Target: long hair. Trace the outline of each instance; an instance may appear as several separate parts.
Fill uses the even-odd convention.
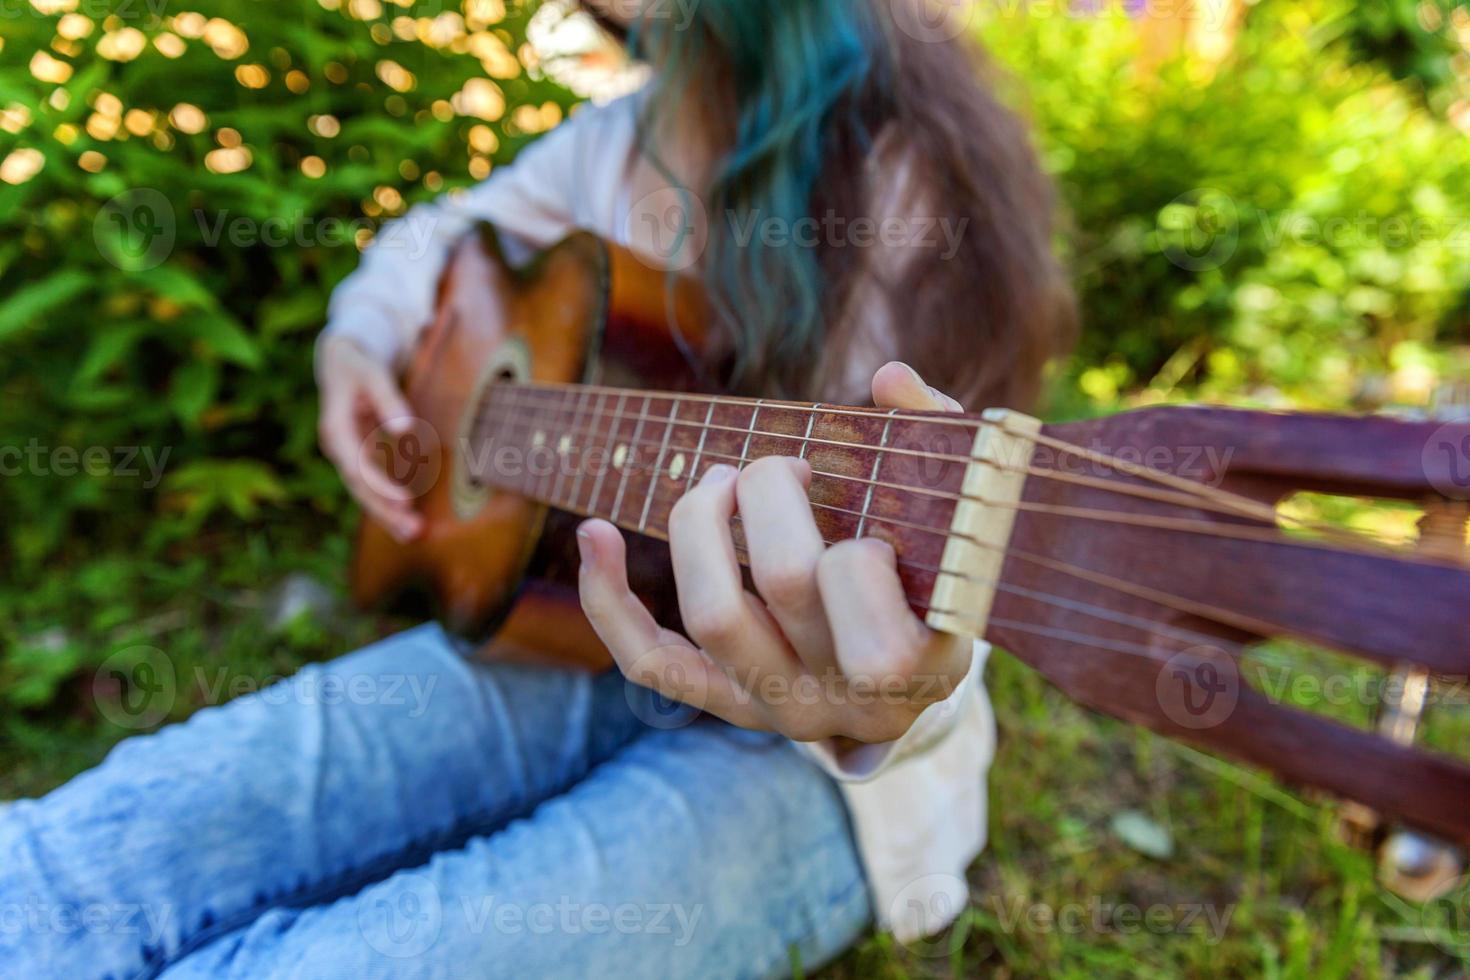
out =
[[[703,0],[686,8],[688,20],[645,16],[628,38],[632,48],[659,65],[639,132],[652,145],[658,119],[698,120],[712,164],[707,186],[696,188],[710,218],[701,271],[733,387],[778,397],[852,397],[849,367],[865,321],[888,324],[882,355],[909,361],[931,382],[971,407],[1032,405],[1047,361],[1069,346],[1076,322],[1072,295],[1052,248],[1054,197],[1021,121],[995,98],[989,66],[967,39],[920,39],[894,23],[900,5],[924,0]],[[894,219],[913,245],[882,255],[881,231]],[[658,145],[643,146],[653,159]]]

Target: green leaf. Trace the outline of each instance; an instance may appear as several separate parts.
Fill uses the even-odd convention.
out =
[[[23,286],[0,303],[0,340],[36,322],[44,315],[74,301],[90,288],[92,278],[80,269],[66,269],[40,281]]]
[[[220,508],[243,520],[254,519],[263,503],[279,503],[287,498],[287,490],[267,464],[253,460],[206,460],[185,465],[171,473],[164,481],[164,488],[181,507],[187,519],[196,525]]]
[[[263,364],[263,355],[260,347],[237,320],[221,309],[210,312],[184,318],[179,321],[179,326],[224,359],[248,368],[257,369]]]
[[[138,342],[150,329],[150,324],[136,322],[125,324],[107,324],[95,334],[74,377],[74,385],[89,385],[130,354]]]
[[[262,335],[271,338],[287,333],[318,326],[324,323],[326,312],[326,304],[324,296],[316,290],[302,289],[284,296],[274,297],[262,303],[257,320],[257,325]]]
[[[169,407],[183,424],[190,427],[197,426],[199,417],[212,402],[218,390],[219,371],[215,364],[197,359],[185,363],[175,371],[171,380],[168,398]]]

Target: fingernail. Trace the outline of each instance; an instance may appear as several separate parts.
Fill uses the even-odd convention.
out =
[[[924,381],[916,369],[904,362],[903,366],[908,372],[917,384],[926,389],[929,387]]]
[[[733,478],[736,473],[735,468],[725,464],[716,464],[708,469],[704,477],[700,479],[701,484],[717,484],[725,482]]]
[[[962,412],[963,408],[957,400],[946,394],[933,386],[929,386],[928,390],[932,398],[943,408],[951,411]]]
[[[866,545],[876,551],[881,559],[885,561],[892,561],[896,562],[897,556],[896,550],[891,543],[883,539],[875,537],[871,537],[862,539]]]
[[[399,416],[386,420],[385,426],[389,432],[396,434],[405,434],[411,430],[413,421],[412,417],[406,416]]]
[[[596,554],[595,543],[589,531],[583,526],[577,530],[576,537],[581,559],[584,566],[591,564],[595,560]]]

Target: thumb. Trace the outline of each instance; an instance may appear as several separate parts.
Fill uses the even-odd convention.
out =
[[[872,389],[875,405],[881,408],[902,409],[912,411],[939,411],[961,413],[964,409],[956,400],[928,385],[912,367],[901,362],[893,361],[881,367],[873,378]]]

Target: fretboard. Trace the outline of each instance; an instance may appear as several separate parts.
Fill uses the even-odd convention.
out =
[[[804,458],[814,471],[809,494],[817,527],[828,542],[872,536],[894,546],[906,592],[916,609],[924,612],[940,569],[978,428],[987,423],[975,417],[571,385],[505,384],[490,388],[466,445],[460,447],[468,473],[480,483],[508,490],[573,513],[605,519],[626,530],[666,540],[670,513],[677,500],[715,464],[742,468],[769,455]],[[744,561],[744,535],[738,515],[732,525],[737,552]]]

